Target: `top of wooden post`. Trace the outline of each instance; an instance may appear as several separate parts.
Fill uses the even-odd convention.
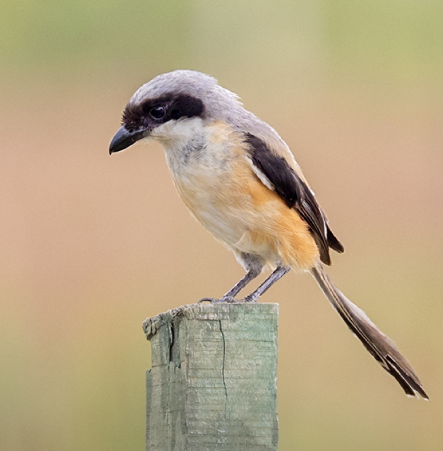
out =
[[[273,303],[219,303],[215,304],[205,303],[199,304],[187,304],[146,319],[142,326],[148,340],[150,340],[157,332],[161,326],[184,318],[188,319],[207,320],[214,320],[231,319],[234,312],[245,315],[253,311],[260,311],[261,314],[268,314],[274,317],[276,328],[278,325],[278,310],[279,304]]]

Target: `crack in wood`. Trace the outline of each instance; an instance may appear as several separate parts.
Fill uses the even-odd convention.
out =
[[[226,383],[225,378],[225,364],[226,350],[226,346],[224,332],[223,333],[221,318],[219,321],[219,325],[222,338],[223,348],[222,369],[221,367],[222,379],[224,387],[226,400],[227,400],[228,396]]]

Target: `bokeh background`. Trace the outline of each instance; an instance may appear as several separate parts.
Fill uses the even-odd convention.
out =
[[[198,299],[222,294],[244,274],[232,256],[191,218],[174,191],[160,147],[138,145],[110,158],[107,149],[127,100],[138,87],[159,73],[179,68],[197,69],[215,75],[223,85],[242,96],[245,106],[275,127],[290,145],[347,251],[343,256],[335,255],[330,273],[336,284],[394,339],[413,364],[433,402],[408,400],[393,378],[389,377],[353,338],[309,276],[289,275],[263,297],[263,301],[280,303],[279,406],[280,450],[443,450],[443,309],[442,305],[443,137],[443,2],[425,0],[341,0],[207,1],[97,0],[93,1],[39,0],[3,1],[0,18],[1,167],[0,188],[0,449],[5,450],[144,450],[145,371],[150,365],[150,347],[140,327],[145,318]]]

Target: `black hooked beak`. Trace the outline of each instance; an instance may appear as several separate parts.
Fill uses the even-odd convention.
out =
[[[143,128],[135,131],[129,131],[123,124],[114,136],[110,144],[109,150],[109,154],[121,151],[125,149],[149,134],[148,130]]]

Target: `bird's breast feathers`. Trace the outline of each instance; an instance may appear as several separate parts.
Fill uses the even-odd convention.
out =
[[[193,123],[194,133],[186,140],[171,142],[163,142],[167,161],[174,183],[180,196],[195,218],[218,239],[235,251],[258,254],[272,265],[277,262],[303,268],[309,267],[318,257],[318,251],[306,224],[293,209],[289,208],[275,191],[272,185],[254,164],[245,150],[245,136],[224,123],[217,123],[200,127]]]

